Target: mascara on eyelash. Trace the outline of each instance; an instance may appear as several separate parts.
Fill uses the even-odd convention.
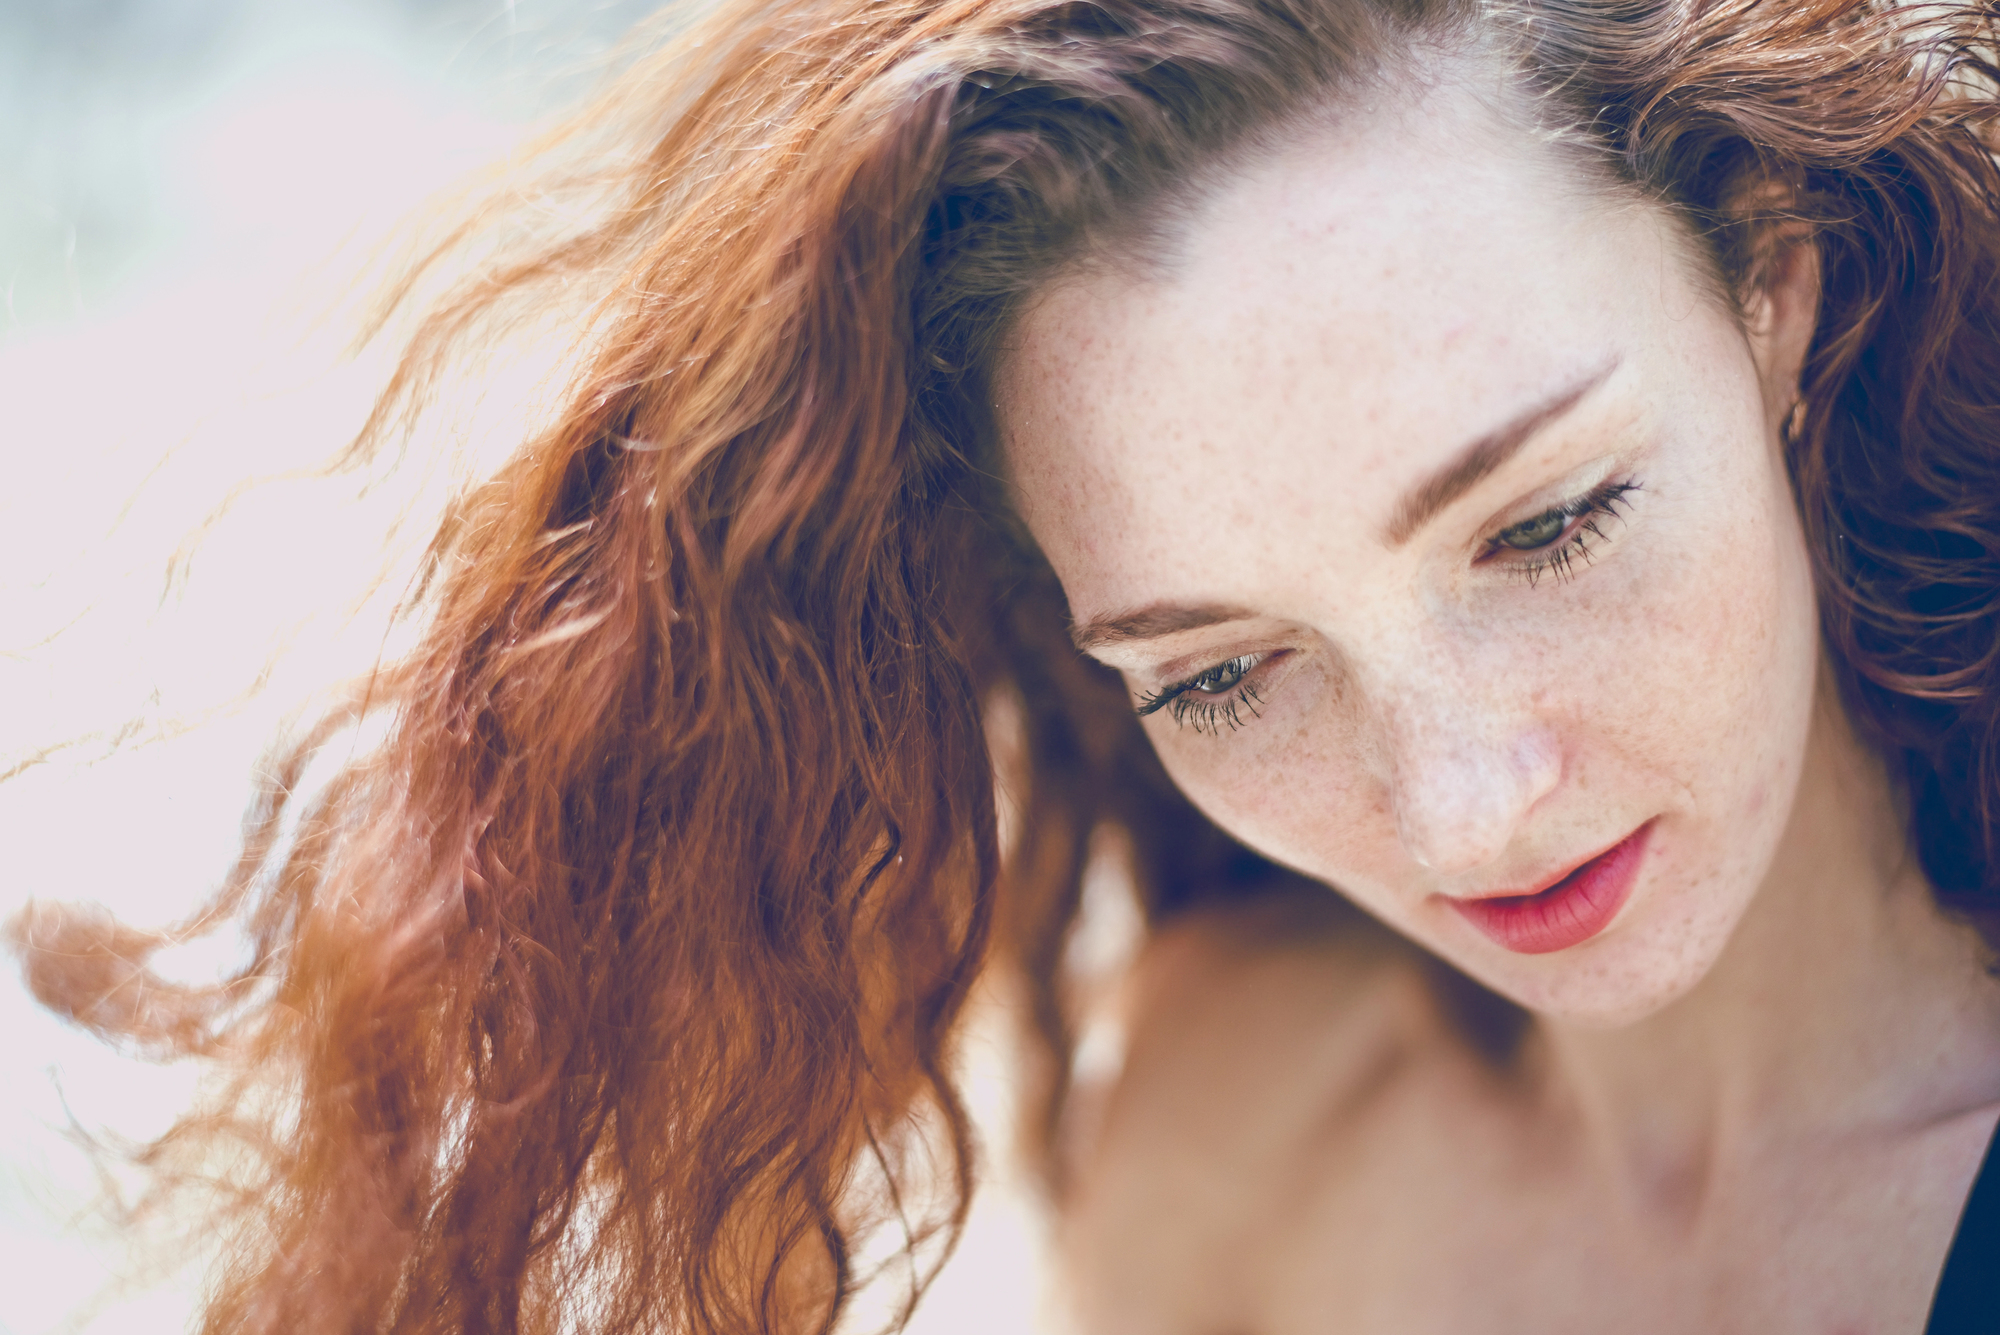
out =
[[[1587,565],[1591,563],[1590,536],[1603,540],[1606,536],[1597,523],[1598,518],[1617,516],[1626,496],[1643,487],[1636,478],[1603,484],[1583,496],[1556,506],[1530,519],[1502,530],[1502,535],[1558,514],[1567,521],[1584,520],[1568,536],[1541,548],[1514,549],[1536,557],[1511,567],[1511,573],[1527,580],[1532,588],[1543,575],[1553,573],[1558,582],[1574,576],[1574,561],[1580,556]],[[1497,554],[1504,545],[1497,534],[1489,543],[1482,560]]]
[[[1239,664],[1243,665],[1224,689],[1233,693],[1244,679],[1264,658],[1253,654],[1243,654],[1232,657],[1199,672],[1182,681],[1163,688],[1159,691],[1144,693],[1135,713],[1142,718],[1164,708],[1171,707],[1178,722],[1183,719],[1186,709],[1196,702],[1176,703],[1186,701],[1188,693],[1199,689],[1205,680],[1222,677]]]
[[[1253,686],[1241,681],[1227,695],[1226,700],[1214,702],[1196,699],[1183,688],[1172,695],[1163,696],[1151,704],[1148,711],[1166,706],[1179,725],[1188,726],[1192,715],[1192,727],[1195,732],[1219,735],[1225,722],[1231,732],[1245,725],[1240,711],[1247,708],[1252,718],[1261,717],[1262,698]]]

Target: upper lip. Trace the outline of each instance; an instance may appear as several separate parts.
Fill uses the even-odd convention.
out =
[[[1446,897],[1466,902],[1500,898],[1524,898],[1546,892],[1566,880],[1583,867],[1615,849],[1631,838],[1643,825],[1630,830],[1589,854],[1568,864],[1539,880],[1529,889],[1499,888],[1460,894],[1451,894]]]

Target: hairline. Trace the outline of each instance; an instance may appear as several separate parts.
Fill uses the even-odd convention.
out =
[[[1006,460],[1002,394],[1022,324],[1037,307],[1057,292],[1105,280],[1141,288],[1172,283],[1204,207],[1314,131],[1329,131],[1358,109],[1375,110],[1367,94],[1396,99],[1386,114],[1402,118],[1425,89],[1446,84],[1452,71],[1479,70],[1492,76],[1461,81],[1494,115],[1490,124],[1498,137],[1522,133],[1548,150],[1557,182],[1583,199],[1610,209],[1646,208],[1660,217],[1690,280],[1741,329],[1747,328],[1742,292],[1728,274],[1720,248],[1706,241],[1690,208],[1620,171],[1615,156],[1571,116],[1543,114],[1541,108],[1560,104],[1551,91],[1537,86],[1534,67],[1525,52],[1489,37],[1487,25],[1474,20],[1455,30],[1416,33],[1343,83],[1284,109],[1201,151],[1185,169],[1137,196],[1131,218],[1087,224],[1009,303],[992,326],[978,381],[989,440],[985,448],[1008,508],[1019,520]]]

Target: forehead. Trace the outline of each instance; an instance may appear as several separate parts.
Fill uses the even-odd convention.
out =
[[[1344,112],[1299,133],[1214,192],[1190,215],[1172,263],[1155,276],[1086,268],[1057,279],[1023,315],[996,383],[1006,465],[1024,516],[1077,602],[1124,602],[1133,584],[1169,565],[1213,555],[1207,540],[1242,543],[1289,509],[1309,508],[1330,528],[1387,516],[1401,490],[1469,440],[1621,350],[1613,345],[1667,295],[1672,235],[1657,211],[1624,201],[1468,89],[1441,86],[1412,107]]]

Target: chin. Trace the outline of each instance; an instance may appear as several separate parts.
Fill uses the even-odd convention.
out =
[[[1529,1012],[1549,1021],[1591,1029],[1615,1029],[1631,1026],[1655,1016],[1695,990],[1721,957],[1740,913],[1729,913],[1704,922],[1682,914],[1644,915],[1653,921],[1630,920],[1582,946],[1550,955],[1526,957],[1482,950],[1479,958],[1454,960],[1458,967]]]

